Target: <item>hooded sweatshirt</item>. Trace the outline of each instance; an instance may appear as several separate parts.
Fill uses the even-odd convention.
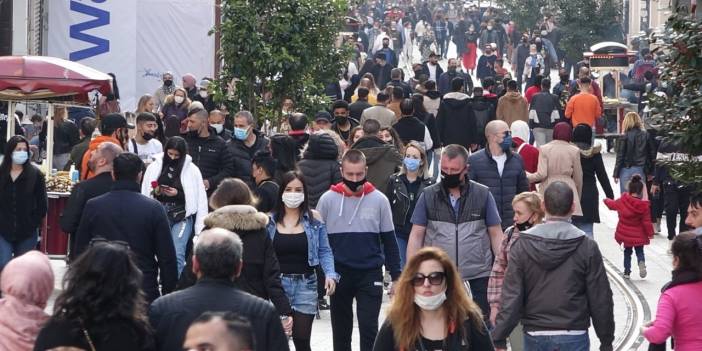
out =
[[[498,102],[496,112],[496,119],[505,121],[510,127],[513,121],[520,120],[528,122],[528,104],[525,98],[518,92],[509,91],[504,95],[506,96],[501,97]]]
[[[51,266],[47,257],[37,251],[31,251],[12,260],[4,268],[0,285],[3,296],[0,302],[0,350],[28,351],[33,349],[38,333],[50,316],[43,311],[54,288],[54,277]]]
[[[617,211],[619,216],[619,221],[615,233],[615,240],[626,247],[640,246],[649,244],[654,232],[653,226],[650,217],[650,208],[649,201],[636,198],[632,196],[628,193],[624,193],[618,200],[607,199],[603,200],[609,209]]]
[[[96,175],[89,169],[88,164],[92,154],[103,142],[111,142],[119,146],[122,146],[118,140],[111,136],[103,136],[101,135],[92,140],[89,144],[88,149],[83,156],[82,160],[81,167],[80,175],[82,180],[90,179]]]
[[[330,190],[323,194],[317,205],[317,209],[326,223],[330,245],[333,249],[335,262],[337,270],[352,269],[365,270],[382,268],[383,264],[390,273],[393,280],[397,279],[401,273],[399,250],[396,242],[391,207],[386,197],[369,182],[364,183],[361,194],[352,194],[342,182],[332,186]]]
[[[444,146],[452,144],[458,144],[470,149],[470,144],[479,144],[477,128],[477,122],[469,96],[463,93],[457,92],[453,92],[445,95],[440,105],[437,117],[437,127],[439,139]]]
[[[497,317],[496,326],[492,334],[496,347],[506,347],[506,338],[520,320],[525,332],[538,331],[588,331],[591,319],[601,344],[600,351],[611,350],[614,339],[614,324],[612,291],[605,271],[602,257],[596,242],[586,237],[584,233],[565,219],[557,219],[553,218],[522,233],[510,249],[509,264],[502,289],[502,307]]]

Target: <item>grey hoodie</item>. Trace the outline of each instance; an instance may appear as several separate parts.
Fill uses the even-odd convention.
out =
[[[536,331],[588,330],[592,318],[596,333],[601,343],[600,350],[612,350],[612,343],[614,339],[614,325],[612,293],[597,243],[585,236],[583,232],[564,219],[552,219],[522,233],[510,250],[509,263],[502,289],[502,297],[503,305],[497,317],[493,338],[497,347],[504,347],[506,338],[520,319],[526,332]]]

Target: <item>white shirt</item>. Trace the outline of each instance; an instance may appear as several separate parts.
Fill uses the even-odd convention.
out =
[[[135,139],[131,139],[127,146],[128,151],[137,154],[147,165],[153,162],[154,159],[153,156],[160,153],[164,152],[161,142],[154,138],[143,145],[135,141]],[[137,146],[137,152],[134,151],[134,146],[135,142]]]
[[[429,70],[429,79],[435,81],[436,83],[437,79],[436,74],[437,69],[437,65],[432,65],[431,63],[427,63],[427,66]]]
[[[507,155],[504,153],[502,155],[498,156],[492,155],[492,158],[496,161],[500,177],[502,177],[503,172],[505,164],[507,159]]]

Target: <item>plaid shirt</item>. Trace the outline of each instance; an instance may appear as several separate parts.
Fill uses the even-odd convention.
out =
[[[519,230],[513,226],[506,230],[506,234],[501,244],[500,254],[496,256],[491,273],[489,278],[487,294],[488,301],[491,307],[499,310],[501,306],[501,295],[506,269],[507,269],[509,252],[513,244],[519,237]],[[511,237],[509,233],[512,230]]]

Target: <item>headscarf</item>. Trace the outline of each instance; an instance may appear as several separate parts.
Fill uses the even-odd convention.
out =
[[[586,124],[578,124],[573,131],[573,142],[577,145],[582,149],[589,149],[592,145],[592,130],[590,126]]]
[[[572,138],[572,128],[569,123],[563,122],[559,122],[554,126],[553,133],[553,140],[559,140],[567,142],[570,142]]]
[[[517,120],[511,123],[511,133],[513,138],[519,138],[523,142],[529,143],[530,137],[530,132],[528,124],[524,121],[520,120]]]
[[[31,251],[12,260],[5,266],[0,279],[0,288],[4,296],[0,301],[0,350],[15,350],[20,351],[33,349],[37,335],[49,317],[44,311],[45,307],[54,287],[54,275],[47,256],[37,251]]]

